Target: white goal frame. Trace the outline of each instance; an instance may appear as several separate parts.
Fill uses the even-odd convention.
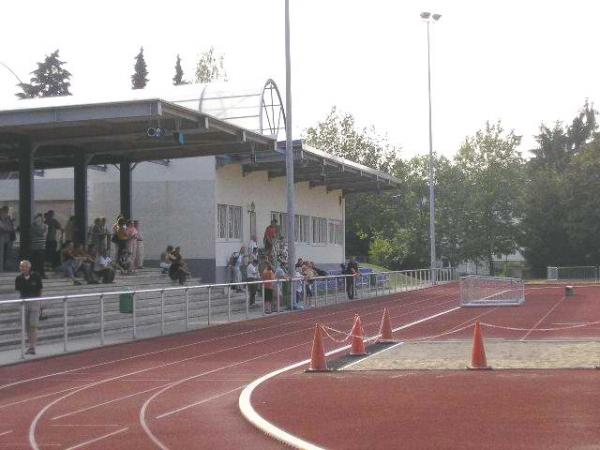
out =
[[[522,279],[518,278],[469,275],[460,278],[460,305],[468,307],[471,306],[517,306],[523,304],[525,300],[524,283]]]

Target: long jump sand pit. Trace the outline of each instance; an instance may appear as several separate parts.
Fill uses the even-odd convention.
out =
[[[561,369],[594,368],[600,365],[600,341],[551,340],[537,341],[488,340],[484,343],[488,364],[494,369]],[[463,369],[471,363],[472,340],[408,342],[394,345],[377,352],[361,360],[346,366],[345,370],[408,370]]]

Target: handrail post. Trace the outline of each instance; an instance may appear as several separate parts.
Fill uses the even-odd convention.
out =
[[[132,301],[132,328],[133,340],[137,339],[136,319],[137,311],[135,300],[135,291],[133,291],[131,299]]]
[[[261,291],[263,306],[263,315],[264,315],[266,311],[265,294],[265,286],[264,282],[262,283],[261,284]]]
[[[26,317],[25,319],[26,309],[25,301],[24,298],[21,302],[21,358],[25,360],[25,354],[26,348],[25,350],[26,343],[25,345],[26,333]]]
[[[280,279],[277,279],[276,282],[276,291],[275,289],[276,297],[276,312],[279,312],[280,310],[280,301],[281,287],[281,283]]]
[[[228,285],[228,293],[227,298],[228,304],[228,308],[227,319],[229,323],[231,320],[231,285]]]
[[[304,279],[302,280],[303,286],[303,298],[304,308],[306,309],[308,308],[307,297],[307,284],[306,279]]]
[[[185,327],[186,331],[189,330],[189,288],[186,288],[185,291],[185,311],[186,315],[185,320]]]
[[[250,285],[249,283],[246,287],[245,296],[245,303],[246,319],[250,318],[249,317],[249,289]],[[253,286],[255,286],[254,284]],[[254,290],[254,287],[253,288]],[[256,294],[255,295],[256,297]]]
[[[207,315],[207,325],[210,326],[211,324],[211,303],[212,291],[212,287],[209,287],[208,290],[208,296]]]
[[[105,346],[105,338],[104,307],[104,295],[102,292],[99,299],[100,301],[100,342],[101,346]]]
[[[165,291],[163,288],[161,291],[161,335],[164,335],[165,331],[164,315],[165,301]]]
[[[325,305],[327,305],[328,301],[328,286],[329,278],[327,278],[323,281],[325,281],[324,301]]]
[[[68,305],[67,307],[68,301],[68,296],[65,296],[63,300],[63,315],[64,337],[64,352],[68,352]]]
[[[344,286],[343,299],[345,295],[346,296],[347,296],[348,290],[348,285],[347,287],[348,281],[348,277],[346,276],[344,276]]]

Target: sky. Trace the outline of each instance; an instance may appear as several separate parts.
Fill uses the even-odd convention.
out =
[[[598,40],[597,24],[600,2],[593,0],[536,1],[406,0],[290,0],[293,127],[295,137],[325,118],[333,106],[354,116],[360,126],[373,126],[398,148],[402,158],[428,154],[427,57],[426,27],[419,15],[422,10],[442,14],[441,20],[431,26],[433,145],[436,152],[452,158],[462,142],[490,121],[502,120],[503,126],[523,136],[521,150],[526,157],[542,122],[551,125],[557,120],[569,122],[587,100],[600,102],[600,60],[597,56]],[[185,77],[192,78],[197,57],[213,45],[223,57],[230,82],[253,85],[272,77],[285,94],[284,0],[154,1],[124,0],[95,2],[63,0],[5,1],[0,19],[0,60],[27,82],[37,63],[57,48],[72,77],[72,94],[101,94],[129,88],[135,56],[143,45],[151,87],[172,82],[176,54],[181,55]],[[0,108],[14,97],[16,79],[0,66]]]

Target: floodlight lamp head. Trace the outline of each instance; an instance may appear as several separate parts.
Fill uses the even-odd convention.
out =
[[[420,15],[421,18],[425,20],[427,20],[431,17],[431,13],[429,12],[421,12]]]
[[[434,21],[438,21],[442,16],[441,14],[433,14],[432,17]]]

